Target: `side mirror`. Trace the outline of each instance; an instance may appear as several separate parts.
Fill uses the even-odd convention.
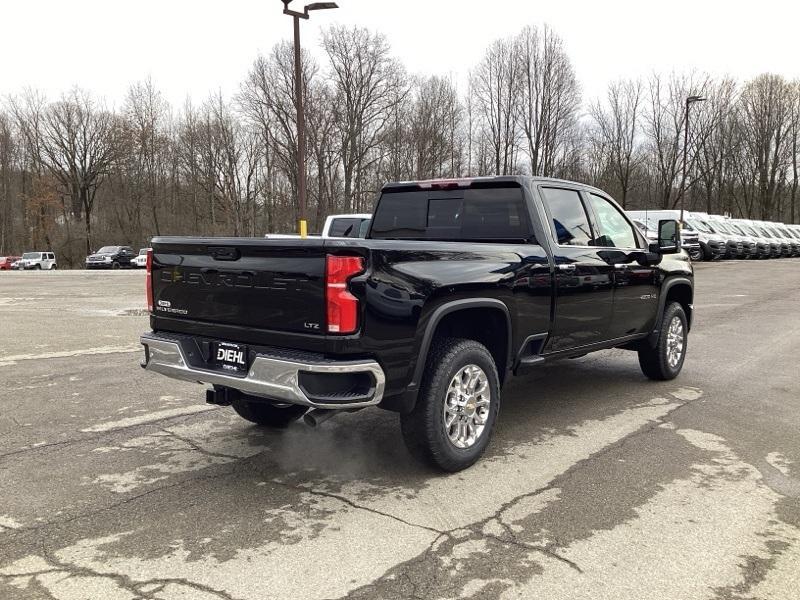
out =
[[[671,254],[679,252],[681,248],[680,226],[676,220],[660,220],[658,228],[658,249],[661,254]]]
[[[658,249],[656,244],[651,244],[648,251],[639,253],[636,259],[639,264],[643,266],[655,266],[661,263],[662,259],[662,253],[659,251],[653,251]]]

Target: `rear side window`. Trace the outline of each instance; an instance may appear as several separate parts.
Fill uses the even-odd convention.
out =
[[[447,241],[493,241],[524,242],[533,241],[533,235],[524,200],[522,189],[518,187],[493,187],[444,190],[387,191],[382,194],[372,224],[371,237],[375,239],[429,239]]]
[[[590,246],[592,235],[587,214],[578,192],[574,190],[545,187],[540,189],[551,214],[557,242],[560,245]]]

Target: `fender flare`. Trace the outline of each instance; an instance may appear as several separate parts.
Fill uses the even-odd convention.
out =
[[[506,369],[507,371],[513,364],[512,345],[513,332],[510,312],[508,306],[499,299],[491,298],[471,298],[448,301],[433,310],[425,327],[418,353],[418,357],[411,380],[407,388],[406,396],[408,400],[410,394],[413,399],[412,404],[416,402],[416,397],[426,366],[427,358],[436,328],[443,318],[449,314],[463,310],[477,308],[489,308],[501,311],[505,317],[507,330]],[[499,375],[504,379],[504,374]]]
[[[690,278],[682,276],[675,276],[667,279],[662,286],[659,296],[659,301],[654,328],[647,338],[647,343],[652,347],[656,347],[660,333],[660,327],[665,308],[667,296],[670,289],[677,285],[687,285],[692,291],[692,301],[694,291],[693,282]],[[692,315],[692,311],[687,315],[687,324],[689,329],[691,329]]]

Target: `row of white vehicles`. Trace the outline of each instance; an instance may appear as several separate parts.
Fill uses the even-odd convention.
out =
[[[682,234],[685,248],[687,240],[695,240],[696,248],[686,248],[694,260],[704,260],[795,257],[800,255],[800,225],[796,225],[747,219],[737,219],[700,212],[683,211]],[[679,210],[626,211],[636,225],[651,239],[658,226],[659,219],[671,219],[680,221],[681,215]]]

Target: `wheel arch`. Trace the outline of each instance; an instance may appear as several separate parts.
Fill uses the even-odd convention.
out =
[[[667,304],[672,301],[677,301],[683,307],[687,320],[687,329],[690,330],[693,318],[693,282],[689,277],[671,277],[662,285],[654,329],[648,337],[647,341],[652,348],[657,344],[660,333],[661,322]]]
[[[408,386],[399,404],[392,407],[404,412],[412,410],[416,402],[419,389],[425,371],[428,355],[433,341],[438,334],[444,334],[473,339],[485,345],[496,362],[501,387],[513,363],[512,346],[512,325],[511,316],[508,306],[497,298],[472,298],[448,301],[436,307],[427,320],[418,349],[417,360]],[[483,315],[487,321],[475,318]]]

